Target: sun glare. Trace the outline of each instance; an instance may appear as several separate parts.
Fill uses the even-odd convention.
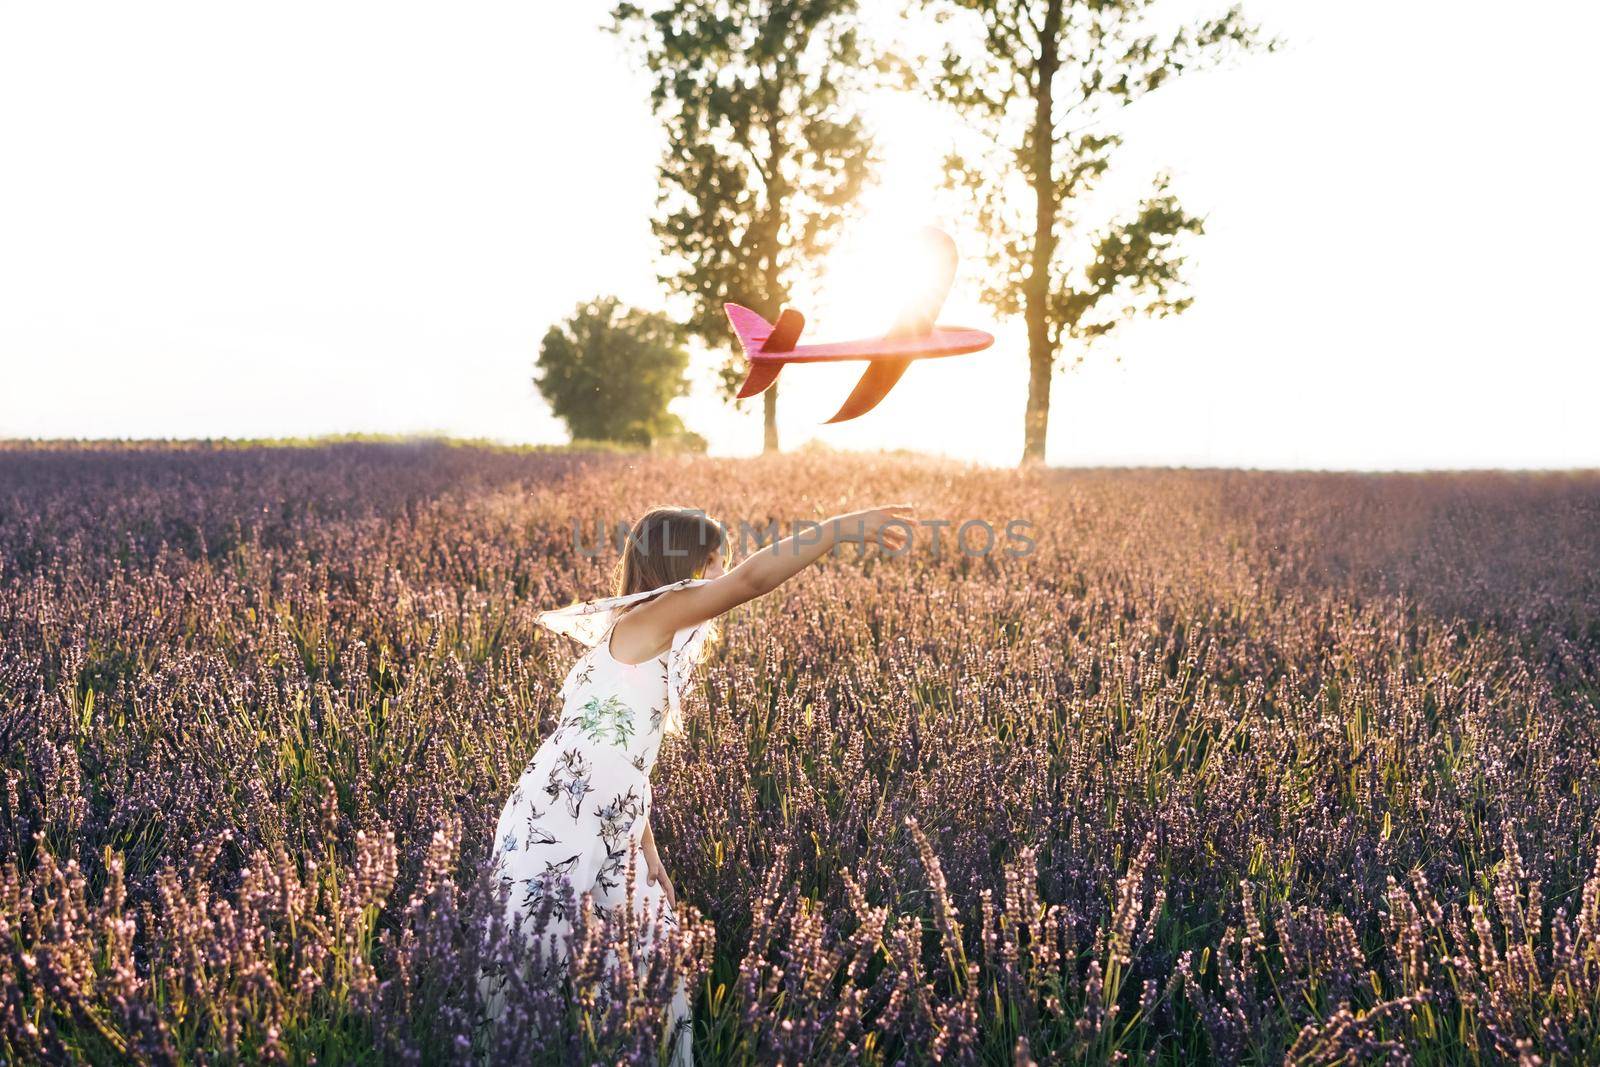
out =
[[[888,330],[899,312],[936,283],[937,269],[924,252],[921,228],[932,225],[950,229],[942,217],[938,179],[938,160],[943,142],[939,117],[924,104],[897,92],[875,98],[871,109],[882,163],[877,182],[862,196],[862,216],[841,239],[827,260],[811,318],[828,339],[878,335]]]
[[[928,252],[920,227],[899,221],[875,220],[831,256],[818,307],[817,323],[831,338],[836,334],[841,337],[875,336],[887,331],[904,309],[927,299],[926,294],[939,285],[939,264]]]

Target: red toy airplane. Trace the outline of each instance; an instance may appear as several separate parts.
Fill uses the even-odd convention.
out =
[[[774,325],[752,310],[733,303],[724,304],[726,314],[745,351],[750,370],[737,395],[741,399],[759,394],[773,384],[784,364],[860,360],[870,364],[838,412],[827,422],[834,423],[855,418],[873,409],[895,385],[912,360],[971,353],[990,347],[994,336],[982,331],[934,324],[953,280],[957,257],[954,243],[946,233],[930,227],[921,234],[929,255],[934,257],[938,272],[927,293],[904,310],[885,337],[824,344],[796,345],[805,323],[802,313],[785,308]]]

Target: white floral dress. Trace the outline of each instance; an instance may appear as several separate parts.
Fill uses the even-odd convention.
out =
[[[664,733],[680,722],[680,695],[711,631],[710,622],[677,632],[667,652],[640,664],[623,663],[610,654],[610,634],[624,607],[704,580],[689,579],[638,594],[595,600],[539,615],[540,624],[591,647],[571,669],[562,688],[563,711],[558,729],[544,740],[513,789],[497,824],[494,867],[501,886],[508,892],[507,920],[522,925],[550,898],[553,908],[552,923],[541,932],[558,953],[564,950],[572,923],[561,888],[569,884],[580,907],[585,893],[597,915],[611,917],[627,903],[629,862],[634,869],[632,898],[641,931],[656,939],[677,923],[662,887],[649,883],[639,845],[651,808],[650,776]],[[675,1063],[687,1063],[689,1041],[687,1000],[681,989],[674,1003]]]

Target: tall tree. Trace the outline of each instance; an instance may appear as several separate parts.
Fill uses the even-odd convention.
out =
[[[669,439],[692,445],[699,438],[687,432],[680,418],[666,410],[669,402],[687,391],[688,354],[680,344],[678,326],[663,315],[625,307],[615,297],[603,297],[577,307],[567,322],[551,327],[541,343],[535,382],[556,416],[565,422],[574,440],[614,441],[646,447]]]
[[[985,300],[1002,315],[1022,314],[1027,325],[1030,371],[1024,426],[1023,463],[1043,461],[1054,370],[1064,344],[1075,343],[1079,360],[1090,345],[1133,317],[1177,314],[1193,303],[1184,283],[1182,235],[1202,233],[1202,220],[1185,211],[1161,174],[1140,202],[1120,214],[1092,215],[1088,196],[1104,178],[1122,141],[1110,123],[1119,110],[1185,75],[1250,50],[1270,46],[1237,6],[1211,19],[1162,28],[1156,0],[919,0],[954,30],[928,81],[933,94],[958,109],[972,123],[984,148],[948,158],[949,184],[971,197],[975,222],[987,240],[988,271],[982,282]]]
[[[614,10],[615,28],[630,41],[653,77],[650,103],[666,129],[668,145],[660,165],[661,194],[654,226],[670,269],[661,279],[671,292],[689,298],[688,331],[731,356],[721,375],[729,396],[743,376],[742,356],[722,313],[724,301],[740,302],[774,321],[796,284],[814,270],[835,239],[870,171],[872,146],[854,101],[868,67],[855,27],[856,0],[667,0],[654,3],[620,3]],[[776,385],[764,393],[764,449],[777,450]]]

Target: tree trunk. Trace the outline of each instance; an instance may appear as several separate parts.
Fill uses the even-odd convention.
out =
[[[764,429],[763,452],[769,454],[780,452],[776,421],[778,383],[774,382],[763,394]]]
[[[1038,67],[1033,86],[1035,112],[1028,177],[1036,197],[1033,252],[1025,288],[1024,313],[1028,331],[1030,376],[1024,427],[1023,465],[1043,463],[1045,456],[1053,362],[1049,322],[1050,273],[1055,244],[1056,188],[1053,173],[1054,127],[1053,100],[1053,79],[1059,67],[1058,42],[1062,17],[1062,0],[1050,0],[1041,29]]]
[[[1025,421],[1025,439],[1021,463],[1025,466],[1044,463],[1049,417],[1050,395],[1053,376],[1053,360],[1047,344],[1039,345],[1033,339],[1033,314],[1028,316],[1030,334],[1029,357],[1030,370]]]
[[[787,299],[787,293],[780,284],[780,234],[788,203],[788,189],[783,177],[782,161],[785,145],[780,136],[783,118],[780,111],[781,87],[767,80],[765,126],[768,136],[769,155],[763,176],[768,200],[768,227],[763,228],[766,238],[762,259],[766,304],[762,310],[768,313],[769,322],[777,323]],[[777,454],[780,450],[776,422],[778,385],[775,381],[763,394],[763,454]]]

